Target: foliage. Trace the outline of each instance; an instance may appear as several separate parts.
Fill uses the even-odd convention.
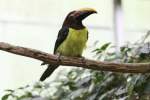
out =
[[[19,88],[15,90],[6,90],[6,94],[3,96],[2,100],[56,100],[150,100],[150,73],[144,74],[135,74],[125,73],[127,74],[101,71],[97,71],[93,70],[79,68],[75,68],[71,70],[65,75],[59,75],[55,81],[48,83],[44,83],[38,82],[32,85],[24,87]],[[149,62],[150,60],[150,43],[148,40],[146,43],[146,39],[149,37],[150,33],[146,35],[140,40],[135,43],[131,44],[132,43],[128,43],[120,48],[117,53],[115,52],[114,47],[116,46],[111,46],[111,43],[107,43],[92,51],[95,53],[95,57],[97,57],[97,59],[105,61],[118,62],[132,63],[137,62]]]

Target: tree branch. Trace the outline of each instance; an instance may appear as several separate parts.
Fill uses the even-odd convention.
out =
[[[96,61],[87,59],[86,58],[84,62],[83,59],[79,58],[73,58],[61,56],[60,58],[60,62],[58,64],[58,56],[50,54],[37,50],[23,47],[17,46],[12,45],[7,43],[1,42],[0,43],[0,50],[6,51],[12,53],[19,55],[20,55],[32,58],[45,62],[49,64],[56,64],[68,66],[73,66],[80,67],[84,68],[97,70],[104,71],[122,72],[125,73],[150,73],[150,62],[148,63],[114,63],[106,62]]]

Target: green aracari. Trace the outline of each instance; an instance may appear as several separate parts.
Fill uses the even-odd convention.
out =
[[[83,19],[84,19],[88,16],[92,14],[97,13],[96,10],[95,10],[91,8],[83,8],[81,9],[75,10],[69,13],[65,19],[61,28],[59,31],[55,44],[54,50],[54,54],[56,55],[60,55],[70,57],[82,57],[82,55],[83,51],[86,46],[86,43],[88,39],[88,31],[86,27],[82,24]],[[43,74],[40,79],[40,81],[44,81],[46,78],[50,76],[59,65],[57,65],[49,64],[48,67]]]

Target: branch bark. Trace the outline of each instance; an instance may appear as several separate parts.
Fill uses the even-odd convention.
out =
[[[50,54],[37,50],[23,47],[17,46],[12,45],[7,43],[1,42],[0,43],[0,50],[1,50],[15,54],[24,56],[39,60],[45,62],[49,64],[56,64],[68,66],[73,66],[85,68],[90,69],[104,71],[120,72],[125,73],[150,73],[150,62],[148,63],[115,63],[105,62],[97,61],[86,59],[83,62],[83,59],[79,58],[66,57],[62,56],[61,55],[59,63],[58,61],[58,56]]]

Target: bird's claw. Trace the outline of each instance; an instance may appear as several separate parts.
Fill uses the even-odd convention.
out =
[[[72,57],[74,58],[81,59],[82,63],[86,63],[85,57],[81,56],[77,56],[79,57]]]
[[[61,55],[59,54],[57,59],[57,63],[61,62]]]
[[[85,57],[81,56],[81,59],[82,63],[86,63]]]

